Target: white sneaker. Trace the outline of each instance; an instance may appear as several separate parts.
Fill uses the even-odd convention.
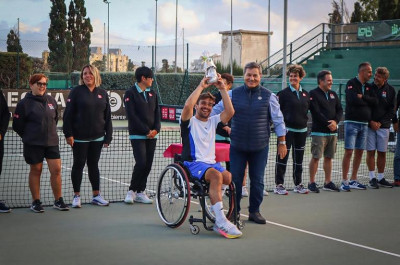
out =
[[[233,224],[229,221],[227,219],[224,223],[220,224],[215,223],[213,227],[213,230],[218,233],[227,238],[231,239],[240,237],[242,234],[242,232]]]
[[[136,193],[136,198],[134,198],[134,201],[137,202],[147,204],[152,204],[153,202],[153,200],[149,199],[145,192],[141,192],[143,193]]]
[[[303,184],[298,184],[300,185],[295,186],[293,190],[294,193],[304,194],[308,194],[309,192],[310,191],[306,188],[305,188]]]
[[[136,195],[132,190],[129,190],[127,193],[126,197],[124,201],[127,204],[133,204],[135,199]]]
[[[92,204],[102,206],[108,206],[109,204],[109,202],[105,200],[104,199],[99,193],[98,195],[92,198]]]
[[[268,196],[269,195],[268,191],[264,190],[263,191],[263,196]]]
[[[249,197],[249,194],[246,186],[242,186],[242,197]]]
[[[81,202],[80,195],[74,195],[72,203],[72,208],[81,208]]]

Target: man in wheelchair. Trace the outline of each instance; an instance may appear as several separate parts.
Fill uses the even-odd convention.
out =
[[[221,189],[223,184],[229,185],[232,179],[231,174],[218,163],[215,160],[215,140],[216,128],[219,122],[227,123],[232,118],[234,111],[232,104],[220,75],[218,74],[217,82],[212,84],[208,82],[210,78],[204,77],[198,86],[187,99],[181,114],[180,122],[183,147],[182,154],[182,159],[194,178],[203,179],[209,183],[209,195],[216,220],[213,229],[216,232],[227,238],[236,238],[241,236],[242,232],[226,218],[223,209]],[[219,114],[214,116],[210,116],[215,100],[214,96],[210,92],[202,93],[202,91],[212,85],[215,85],[219,90],[221,94],[224,107],[224,111]],[[197,111],[193,117],[193,108]]]

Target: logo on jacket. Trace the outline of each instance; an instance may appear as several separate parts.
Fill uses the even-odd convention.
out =
[[[330,98],[332,99],[336,99],[335,98],[333,94],[330,94]]]
[[[305,93],[301,94],[304,96],[302,97],[306,97],[306,94]]]
[[[351,89],[352,89],[352,86],[350,85],[346,88]]]
[[[152,93],[147,94],[151,97],[153,96]]]
[[[15,113],[13,114],[13,118],[17,118],[18,120],[19,116],[19,115]]]
[[[386,91],[383,91],[382,93],[382,97],[385,98],[387,97]]]
[[[131,99],[127,98],[124,98],[126,99],[123,101],[127,102]]]
[[[49,103],[48,106],[51,110],[54,110],[54,108],[53,104]]]
[[[100,99],[104,98],[102,96],[102,95],[99,94],[98,97]]]
[[[68,97],[67,102],[71,102],[71,99],[69,98]]]

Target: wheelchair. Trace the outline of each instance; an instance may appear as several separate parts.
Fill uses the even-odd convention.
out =
[[[196,218],[191,214],[189,220],[190,230],[192,234],[197,235],[200,231],[199,226],[193,223],[202,223],[205,229],[209,231],[213,231],[213,224],[215,221],[215,216],[211,208],[211,202],[208,194],[209,188],[209,184],[204,181],[192,177],[188,169],[182,163],[179,155],[174,155],[174,163],[168,165],[162,172],[159,177],[156,194],[156,202],[158,213],[163,222],[169,227],[176,228],[182,225],[186,219],[189,213],[191,202],[193,203],[192,199],[198,199],[201,207],[202,218]],[[239,219],[236,210],[236,195],[233,181],[227,188],[224,193],[223,200],[223,204],[227,219],[231,220],[239,229],[243,229],[243,224]]]

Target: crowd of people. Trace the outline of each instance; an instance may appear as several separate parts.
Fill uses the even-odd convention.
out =
[[[232,89],[233,76],[226,74],[218,75],[216,83],[209,83],[209,78],[204,78],[186,101],[180,119],[184,164],[194,177],[210,183],[210,198],[216,218],[214,231],[228,238],[238,238],[243,234],[223,213],[221,189],[232,182],[237,186],[236,195],[238,216],[233,217],[240,219],[241,201],[243,196],[249,196],[249,221],[265,225],[266,219],[260,214],[260,206],[266,193],[264,186],[264,173],[268,158],[272,123],[277,137],[277,145],[274,194],[288,195],[284,182],[290,152],[292,152],[294,192],[302,195],[311,192],[320,193],[320,187],[315,180],[319,162],[322,157],[325,180],[321,189],[329,191],[349,191],[353,189],[364,190],[368,188],[356,179],[364,150],[367,150],[366,163],[368,167],[370,180],[368,186],[373,188],[400,186],[400,141],[398,136],[394,160],[394,183],[387,182],[384,175],[390,128],[392,124],[395,131],[399,132],[397,113],[400,103],[400,92],[396,95],[395,89],[388,83],[389,71],[384,67],[376,67],[373,82],[369,83],[373,73],[372,67],[368,62],[360,63],[356,77],[349,80],[346,86],[346,108],[344,120],[342,106],[338,96],[332,89],[333,79],[331,71],[323,70],[317,74],[318,87],[308,92],[300,84],[306,73],[301,65],[289,65],[287,72],[289,86],[275,94],[260,84],[262,73],[259,63],[251,62],[244,66],[244,84]],[[107,148],[112,140],[111,108],[107,92],[100,88],[101,78],[98,69],[92,65],[87,65],[82,68],[79,85],[70,91],[63,118],[63,132],[67,143],[73,150],[73,165],[71,173],[74,195],[71,204],[73,208],[81,208],[80,189],[85,163],[88,168],[88,175],[92,188],[92,204],[108,207],[109,203],[100,193],[100,180],[99,161],[102,148]],[[56,101],[46,93],[48,78],[42,74],[33,74],[29,81],[30,91],[17,105],[13,118],[13,128],[23,141],[23,153],[26,163],[30,165],[29,186],[32,197],[31,210],[37,213],[44,212],[40,198],[40,180],[44,158],[48,164],[51,186],[54,196],[54,208],[63,211],[69,210],[69,206],[63,201],[61,185],[61,163],[57,130],[58,114]],[[151,89],[153,81],[153,71],[147,67],[139,67],[135,73],[136,83],[125,92],[124,101],[128,121],[129,135],[135,161],[131,181],[124,202],[131,205],[135,202],[150,204],[154,202],[145,194],[148,175],[151,170],[158,137],[161,127],[160,110],[157,93]],[[336,153],[338,137],[338,123],[344,121],[344,154],[342,164],[342,181],[338,186],[332,182],[332,161]],[[0,92],[0,174],[4,149],[4,140],[10,116],[4,96]],[[312,116],[310,173],[308,184],[303,181],[303,161],[308,133],[309,112]],[[230,142],[230,161],[225,168],[215,161],[215,141]],[[218,88],[218,94],[203,93],[211,84]],[[0,212],[11,212],[4,201],[0,201]],[[247,175],[250,181],[250,189],[245,188]],[[348,175],[352,156],[352,171],[349,179]]]

